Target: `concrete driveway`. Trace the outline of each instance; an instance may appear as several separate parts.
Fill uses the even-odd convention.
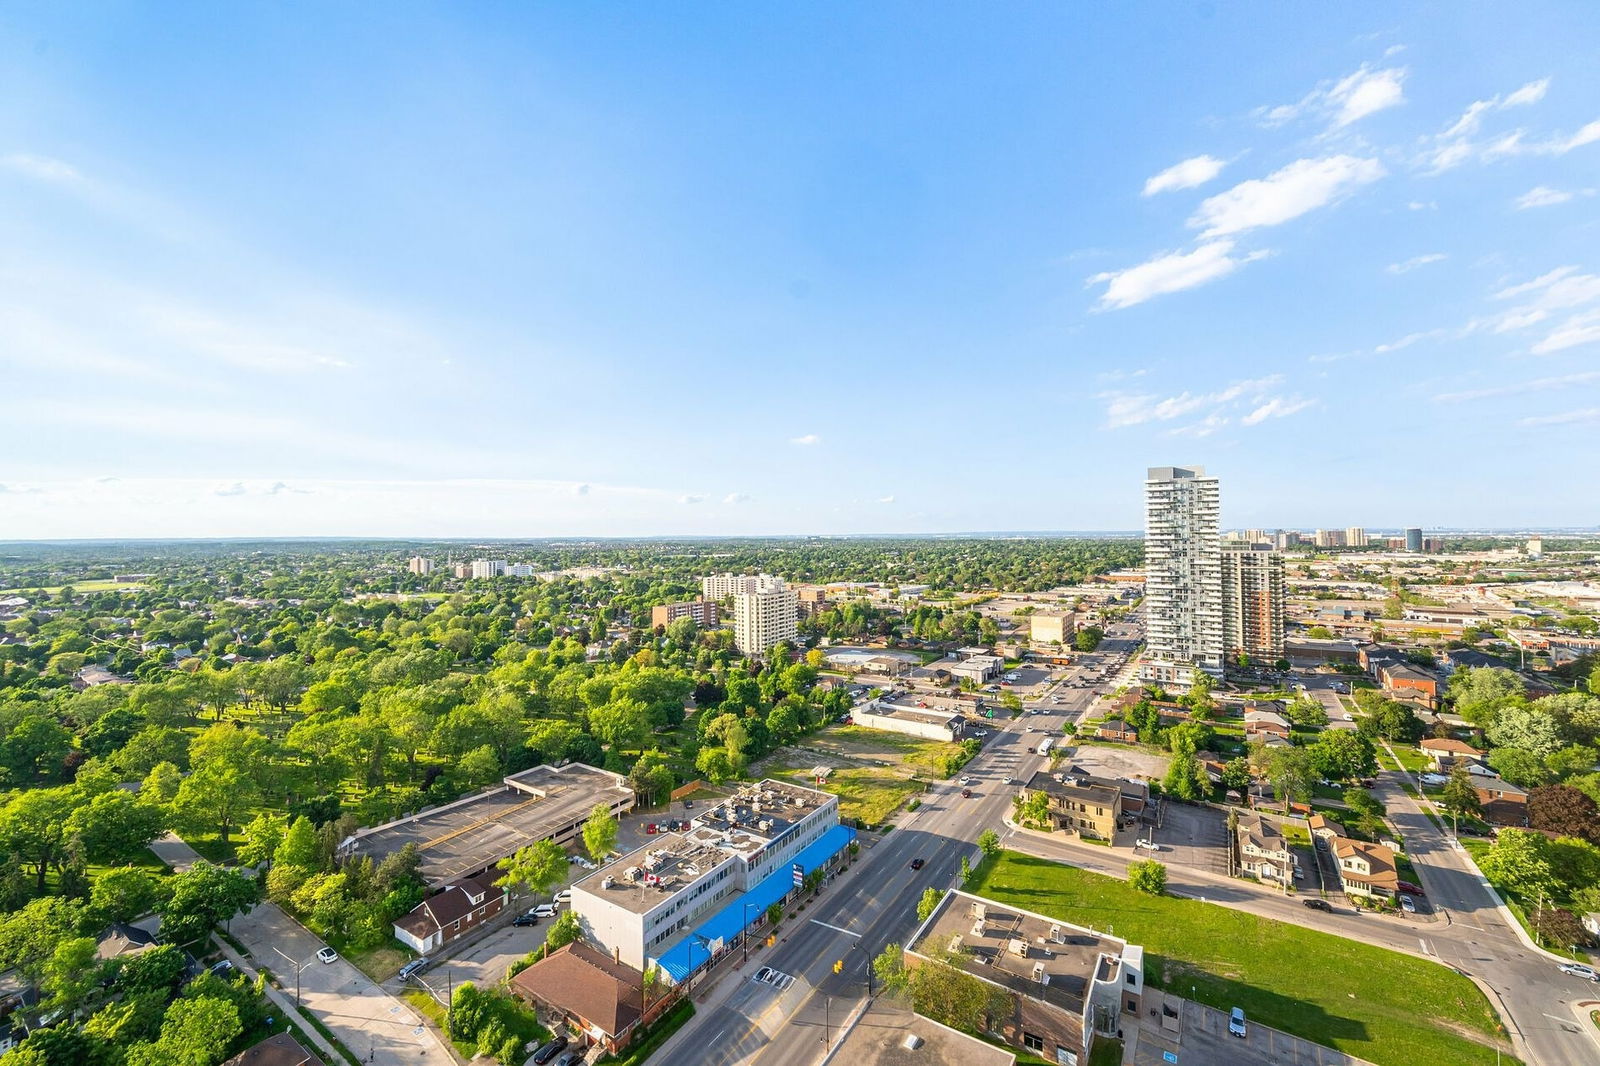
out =
[[[272,903],[262,903],[247,914],[232,919],[230,933],[249,950],[254,962],[278,975],[287,994],[295,995],[297,966],[299,971],[299,995],[303,1008],[311,1012],[358,1058],[375,1063],[454,1066],[454,1059],[411,1007],[389,994],[344,959],[325,965],[314,956],[324,944]]]
[[[504,978],[507,970],[513,962],[542,947],[553,919],[542,919],[536,927],[519,927],[508,925],[487,935],[457,956],[445,959],[423,972],[428,986],[438,985],[443,988],[469,980],[482,987],[494,987]],[[397,979],[390,982],[390,987],[403,987]],[[444,983],[434,980],[435,975],[447,977]]]

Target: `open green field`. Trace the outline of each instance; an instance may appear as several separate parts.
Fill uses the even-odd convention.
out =
[[[830,727],[814,735],[807,742],[810,746],[844,755],[898,759],[905,766],[938,777],[948,777],[945,768],[947,760],[959,761],[961,745],[859,726],[841,726]]]
[[[1148,982],[1224,1010],[1240,1005],[1252,1019],[1383,1066],[1512,1062],[1499,1020],[1483,994],[1468,979],[1443,966],[1395,952],[1200,901],[1141,894],[1120,880],[1008,851],[992,864],[985,864],[970,892],[1116,935],[1146,948]]]
[[[911,797],[921,792],[923,788],[921,784],[887,769],[871,767],[842,767],[833,769],[822,789],[840,796],[840,814],[842,819],[857,819],[863,825],[878,826]],[[774,771],[774,776],[788,779],[810,787],[817,787],[807,770]]]
[[[14,588],[10,589],[0,589],[0,595],[25,595],[30,592],[39,591],[55,596],[62,588],[71,587],[78,593],[94,593],[125,589],[144,589],[144,582],[119,582],[107,579],[75,582],[69,585],[46,586],[35,589]]]

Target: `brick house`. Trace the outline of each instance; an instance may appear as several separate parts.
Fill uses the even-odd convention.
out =
[[[1118,787],[1040,771],[1035,773],[1023,788],[1024,800],[1041,793],[1048,797],[1049,814],[1052,828],[1089,839],[1113,840],[1122,812],[1122,791]]]
[[[427,954],[473,930],[500,912],[505,902],[505,890],[491,883],[500,876],[498,869],[492,868],[487,872],[454,881],[425,899],[410,912],[393,924],[395,938],[420,954]]]
[[[1528,825],[1527,794],[1523,789],[1500,778],[1477,776],[1475,790],[1482,809],[1483,818],[1492,825],[1506,827],[1524,827]]]
[[[1247,710],[1245,714],[1245,731],[1247,736],[1274,736],[1287,739],[1291,731],[1290,723],[1281,715],[1273,711],[1263,710]]]
[[[1452,738],[1429,738],[1421,741],[1419,748],[1432,762],[1432,767],[1435,772],[1446,773],[1460,760],[1481,764],[1485,755],[1482,751],[1462,741]]]
[[[1120,718],[1109,718],[1097,728],[1096,734],[1098,738],[1127,743],[1136,743],[1138,739],[1138,732]]]
[[[580,941],[563,946],[512,977],[509,983],[512,994],[527,1003],[539,1005],[558,1015],[590,1045],[599,1045],[613,1055],[629,1044],[637,1027],[656,1018],[677,999],[663,982],[648,994],[648,1012],[642,973]]]
[[[1378,673],[1385,694],[1396,699],[1413,701],[1431,710],[1436,708],[1438,703],[1438,678],[1434,673],[1409,662],[1391,662],[1381,666]]]

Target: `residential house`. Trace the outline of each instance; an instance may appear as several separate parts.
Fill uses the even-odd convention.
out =
[[[1342,888],[1347,895],[1383,898],[1392,898],[1398,893],[1398,877],[1395,852],[1386,846],[1340,837],[1333,837],[1328,841],[1336,859]]]
[[[280,1032],[256,1044],[223,1063],[222,1066],[326,1066],[322,1059],[302,1046],[293,1036],[286,1032]]]
[[[1312,836],[1326,840],[1345,836],[1345,830],[1340,824],[1319,813],[1312,813],[1308,819],[1307,824],[1308,829]]]
[[[1240,874],[1253,876],[1262,881],[1285,885],[1293,883],[1294,858],[1278,825],[1258,814],[1241,814],[1237,821],[1236,842]]]
[[[1584,914],[1581,918],[1581,923],[1584,929],[1590,934],[1591,938],[1600,941],[1600,912],[1591,911]]]
[[[506,897],[504,888],[491,883],[501,875],[496,867],[486,872],[454,881],[421,902],[411,911],[393,924],[395,938],[420,954],[427,954],[475,929],[501,911]]]
[[[1439,679],[1433,672],[1408,662],[1395,662],[1382,665],[1378,673],[1385,694],[1395,699],[1415,702],[1430,710],[1437,708],[1439,693]]]
[[[1126,743],[1135,743],[1139,740],[1137,731],[1120,718],[1109,718],[1098,727],[1096,731],[1097,737],[1114,741]]]
[[[1453,738],[1429,738],[1421,741],[1419,745],[1420,750],[1432,760],[1432,768],[1435,772],[1448,773],[1458,761],[1466,761],[1481,765],[1485,753],[1471,745]]]
[[[1476,774],[1477,780],[1476,794],[1482,809],[1483,818],[1492,825],[1506,827],[1525,827],[1528,823],[1526,791],[1498,777],[1486,777]]]
[[[509,983],[513,995],[532,1005],[538,1005],[560,1017],[573,1030],[580,1032],[587,1046],[599,1045],[612,1055],[627,1046],[640,1023],[654,1018],[676,999],[664,981],[650,991],[647,1014],[645,984],[641,972],[579,941],[563,946],[514,976]]]
[[[1245,714],[1245,731],[1247,736],[1277,737],[1287,740],[1291,731],[1290,723],[1281,715],[1273,711],[1261,710],[1247,710]]]
[[[96,958],[101,962],[139,954],[158,945],[154,934],[137,926],[114,921],[97,937]]]
[[[1035,773],[1023,788],[1024,801],[1039,793],[1048,797],[1049,817],[1055,829],[1082,837],[1109,841],[1114,840],[1122,809],[1122,793],[1119,787],[1062,774],[1054,775],[1041,771]]]

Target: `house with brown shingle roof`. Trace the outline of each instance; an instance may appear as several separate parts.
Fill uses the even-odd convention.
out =
[[[1267,710],[1247,710],[1245,714],[1245,731],[1247,736],[1273,736],[1287,739],[1291,730],[1288,720],[1276,712]]]
[[[572,1029],[584,1034],[590,1044],[602,1044],[611,1054],[626,1046],[642,1020],[653,1020],[674,1000],[664,983],[653,988],[646,1013],[643,974],[579,941],[564,946],[510,978],[510,990],[516,997],[560,1014]]]
[[[1238,819],[1236,838],[1240,872],[1262,880],[1279,884],[1291,884],[1293,879],[1293,856],[1277,824],[1257,814],[1241,814]]]
[[[1398,877],[1395,852],[1386,846],[1335,836],[1330,842],[1337,862],[1341,885],[1346,894],[1392,899],[1398,892]]]
[[[1482,809],[1482,817],[1491,825],[1507,827],[1525,827],[1528,823],[1526,791],[1498,777],[1475,776],[1475,791]]]
[[[1097,728],[1096,734],[1098,738],[1127,743],[1136,743],[1138,739],[1137,731],[1120,718],[1109,718]]]
[[[427,954],[475,929],[500,912],[506,899],[505,889],[491,883],[500,876],[498,868],[491,867],[487,872],[454,881],[425,899],[410,912],[393,923],[394,937],[420,954]]]
[[[1421,741],[1418,748],[1432,760],[1434,772],[1446,773],[1459,761],[1463,760],[1473,763],[1482,763],[1484,756],[1482,751],[1460,740],[1453,738],[1429,738]]]
[[[1320,813],[1312,813],[1309,817],[1307,823],[1308,830],[1313,836],[1324,838],[1343,837],[1345,833],[1344,829],[1340,824]]]

